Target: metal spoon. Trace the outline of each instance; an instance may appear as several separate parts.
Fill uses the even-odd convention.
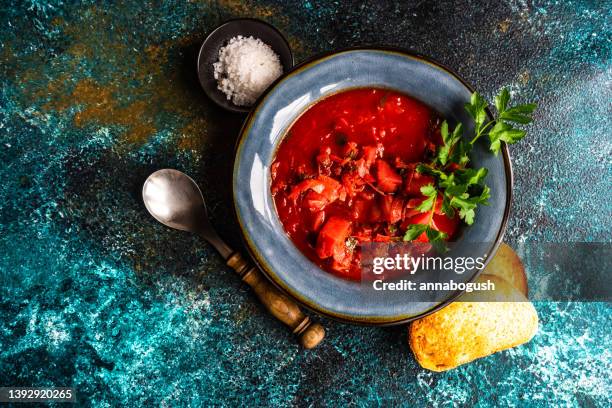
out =
[[[266,279],[257,268],[253,266],[238,253],[233,251],[216,233],[209,221],[203,196],[195,181],[185,174],[177,170],[169,169],[162,169],[151,174],[144,183],[142,192],[144,204],[151,215],[162,224],[180,230],[197,233],[215,247],[227,262],[254,291],[268,311],[278,319],[291,328],[305,348],[313,348],[321,342],[325,334],[324,328],[319,324],[311,322],[310,318],[304,315],[295,302],[283,294]]]

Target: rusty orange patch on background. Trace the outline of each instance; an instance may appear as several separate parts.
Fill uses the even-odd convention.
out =
[[[68,24],[61,18],[54,19],[52,23],[69,41],[65,51],[50,61],[45,60],[44,53],[33,53],[26,57],[15,58],[9,54],[11,72],[15,72],[24,89],[18,100],[25,107],[32,107],[44,114],[70,117],[76,127],[98,126],[117,127],[119,151],[146,143],[156,132],[166,130],[175,136],[169,140],[180,150],[200,151],[209,133],[219,126],[209,120],[212,104],[199,89],[197,78],[185,74],[186,52],[192,52],[203,39],[206,29],[171,40],[143,45],[122,27],[112,24],[114,16],[93,6],[82,11],[82,19],[76,24]],[[287,29],[288,21],[276,7],[260,6],[233,0],[222,0],[217,7],[235,16],[249,15],[273,21],[282,29]],[[303,50],[297,38],[288,36],[293,50]],[[12,48],[8,43],[4,48],[4,55]]]

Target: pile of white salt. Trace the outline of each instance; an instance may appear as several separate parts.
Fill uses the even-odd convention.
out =
[[[217,81],[218,88],[237,106],[251,106],[271,83],[282,74],[283,69],[278,56],[271,47],[260,40],[252,37],[235,36],[227,44],[219,50],[219,60],[213,64],[214,70],[214,77]]]

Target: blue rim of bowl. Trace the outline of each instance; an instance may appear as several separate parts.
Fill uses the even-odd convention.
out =
[[[423,62],[443,71],[452,76],[460,82],[473,93],[475,89],[455,71],[432,58],[410,50],[397,47],[383,46],[366,46],[362,47],[351,47],[318,54],[295,66],[276,80],[258,99],[243,124],[236,145],[232,181],[233,185],[232,190],[234,205],[234,211],[240,227],[242,237],[252,258],[269,281],[284,293],[306,308],[313,312],[340,322],[370,326],[391,326],[405,324],[433,313],[449,305],[465,292],[457,291],[446,300],[417,315],[401,315],[394,319],[387,317],[356,317],[335,313],[323,308],[314,302],[309,301],[299,293],[286,286],[257,251],[240,218],[235,189],[237,160],[247,132],[254,118],[270,93],[283,81],[293,75],[306,69],[310,66],[340,54],[358,51],[383,52],[402,56]],[[501,225],[492,249],[491,253],[495,254],[502,242],[506,229],[511,207],[513,184],[513,171],[509,151],[507,144],[502,142],[502,153],[506,178],[507,198]],[[485,261],[483,268],[475,273],[469,282],[475,281],[486,267],[493,256],[489,256]],[[493,117],[490,109],[487,105],[486,111],[489,118]],[[306,109],[311,107],[320,100],[311,103]]]
[[[267,26],[277,33],[288,49],[291,62],[291,68],[268,87],[264,94],[265,95],[269,89],[276,85],[278,79],[282,78],[286,74],[292,71],[295,67],[295,58],[292,50],[287,38],[283,35],[281,31],[271,24],[265,21],[256,18],[247,17],[243,18],[233,18],[224,21],[209,32],[199,48],[196,65],[198,80],[200,86],[204,91],[209,99],[213,101],[218,106],[233,113],[249,113],[256,109],[261,99],[258,99],[252,106],[244,107],[232,104],[225,106],[218,103],[209,93],[206,87],[202,85],[199,73],[200,69],[200,63],[204,46],[211,37],[220,29],[230,23],[233,23],[241,21],[252,21]]]

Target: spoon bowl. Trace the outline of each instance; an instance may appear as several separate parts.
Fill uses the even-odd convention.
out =
[[[171,169],[163,169],[155,172],[148,177],[143,186],[143,200],[146,208],[155,219],[166,226],[184,231],[198,233],[218,250],[226,260],[233,252],[216,233],[209,221],[203,195],[196,182],[189,176],[177,170]]]
[[[203,196],[195,181],[182,172],[172,169],[163,169],[155,172],[148,177],[144,184],[142,193],[145,206],[152,216],[161,223],[172,228],[190,232],[200,232],[204,224],[208,224],[207,212]]]

